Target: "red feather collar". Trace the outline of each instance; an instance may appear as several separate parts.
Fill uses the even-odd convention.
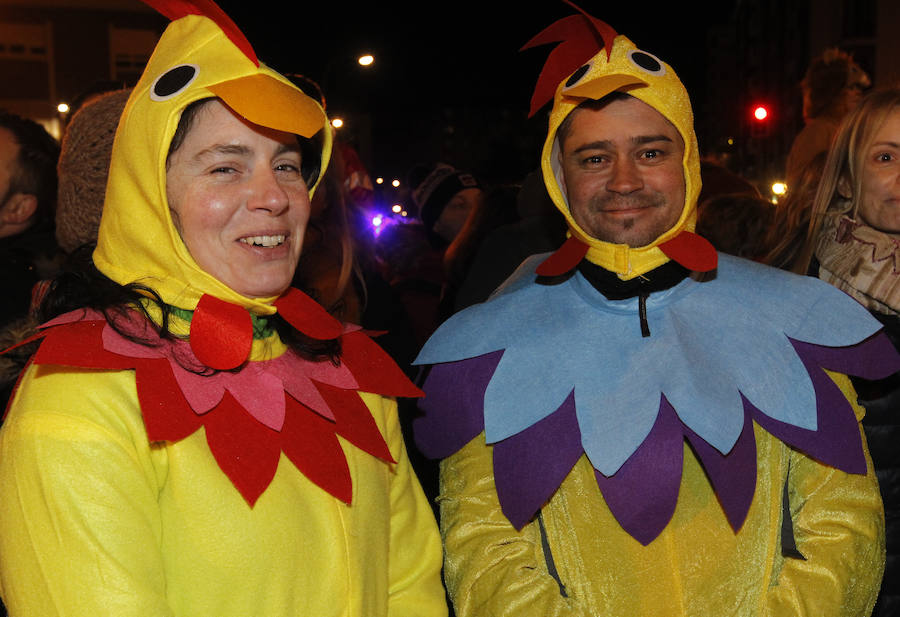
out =
[[[134,370],[139,401],[149,440],[177,442],[204,426],[208,444],[220,468],[252,506],[274,478],[281,452],[311,481],[345,503],[351,503],[352,483],[347,461],[337,436],[370,454],[390,463],[395,462],[368,408],[358,392],[370,392],[386,396],[417,397],[423,395],[384,351],[357,327],[347,327],[340,336],[342,349],[341,364],[306,361],[290,351],[273,360],[247,363],[236,372],[222,371],[204,376],[183,367],[202,366],[190,344],[182,341],[163,341],[136,312],[116,325],[150,340],[151,346],[137,344],[118,334],[98,312],[76,311],[46,324],[41,345],[32,361],[38,364],[105,370]],[[330,325],[314,314],[302,330],[318,327],[327,332]]]

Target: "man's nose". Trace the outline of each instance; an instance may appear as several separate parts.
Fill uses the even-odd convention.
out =
[[[274,215],[280,214],[289,207],[289,194],[280,184],[274,170],[266,169],[255,170],[249,186],[249,193],[247,201],[248,208],[255,210],[265,210]]]
[[[613,165],[611,177],[607,183],[607,190],[617,193],[625,194],[640,190],[643,186],[642,176],[636,162],[630,159],[617,159]]]

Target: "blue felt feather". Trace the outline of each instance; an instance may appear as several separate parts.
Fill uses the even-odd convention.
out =
[[[705,283],[687,279],[671,289],[651,294],[646,306],[651,337],[641,337],[637,298],[609,302],[578,273],[556,286],[536,283],[534,269],[542,258],[532,258],[487,302],[458,313],[440,327],[422,350],[415,364],[435,364],[471,358],[499,350],[505,350],[485,392],[484,415],[486,440],[493,444],[519,433],[556,411],[573,391],[584,449],[596,469],[612,476],[644,441],[655,424],[663,395],[684,424],[721,453],[729,453],[745,425],[741,395],[772,419],[805,429],[816,430],[816,397],[809,375],[789,339],[830,347],[854,345],[875,333],[881,326],[856,301],[817,279],[799,276],[723,254],[719,256],[718,277]]]

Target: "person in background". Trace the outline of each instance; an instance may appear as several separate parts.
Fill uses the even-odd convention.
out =
[[[829,153],[812,209],[812,224],[807,249],[812,252],[810,272],[853,297],[881,322],[895,347],[900,348],[900,87],[872,92],[844,119]],[[897,443],[900,438],[900,373],[881,380],[854,379],[854,384],[867,411],[863,421],[884,502],[886,519],[887,561],[882,589],[873,615],[881,617],[900,614],[900,461],[897,456]]]
[[[801,83],[804,127],[793,140],[786,162],[786,181],[789,188],[799,183],[805,169],[819,153],[827,152],[841,119],[857,105],[862,94],[871,84],[870,76],[845,52],[836,48],[829,48],[811,62]]]
[[[759,260],[766,253],[768,234],[775,216],[775,205],[760,196],[746,193],[716,195],[699,203],[696,232],[709,240],[718,251],[752,260]]]
[[[56,278],[41,305],[43,339],[15,392],[0,437],[0,594],[12,615],[246,617],[340,614],[355,617],[443,617],[448,613],[440,576],[440,542],[433,515],[410,466],[397,418],[395,396],[416,396],[417,388],[365,333],[334,318],[302,291],[291,287],[310,211],[309,197],[328,162],[331,144],[324,110],[287,80],[264,65],[234,23],[212,3],[157,2],[172,20],[126,105],[116,133],[101,221],[91,263]]]
[[[486,301],[455,314],[434,332],[415,362],[430,368],[415,430],[418,447],[441,462],[441,528],[445,546],[445,580],[458,617],[605,615],[844,617],[868,615],[876,598],[884,564],[884,524],[881,500],[859,421],[863,413],[845,373],[881,376],[900,368],[900,357],[880,331],[880,324],[850,298],[823,282],[720,253],[694,231],[700,184],[699,155],[688,94],[671,66],[583,11],[552,24],[524,47],[560,41],[542,72],[532,102],[532,113],[553,100],[541,163],[546,190],[567,222],[569,237],[555,253],[531,257]]]
[[[56,167],[59,155],[59,144],[41,125],[33,121],[5,111],[0,111],[0,287],[5,296],[0,305],[0,325],[25,317],[32,304],[32,294],[35,283],[52,275],[58,267],[59,253],[54,237],[54,213],[57,189],[57,176]]]

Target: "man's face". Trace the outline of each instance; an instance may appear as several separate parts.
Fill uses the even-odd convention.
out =
[[[685,184],[683,166],[684,144],[676,128],[657,111],[642,101],[631,97],[612,101],[599,110],[581,108],[573,111],[568,132],[561,146],[561,163],[571,216],[584,231],[598,240],[635,247],[646,246],[672,227],[680,217],[685,202]]]
[[[166,193],[173,219],[189,252],[201,268],[242,295],[254,298],[280,295],[291,283],[300,253],[310,210],[308,189],[301,175],[301,156],[296,137],[288,133],[268,129],[246,122],[216,99],[200,108],[182,144],[169,158],[166,177]]]

